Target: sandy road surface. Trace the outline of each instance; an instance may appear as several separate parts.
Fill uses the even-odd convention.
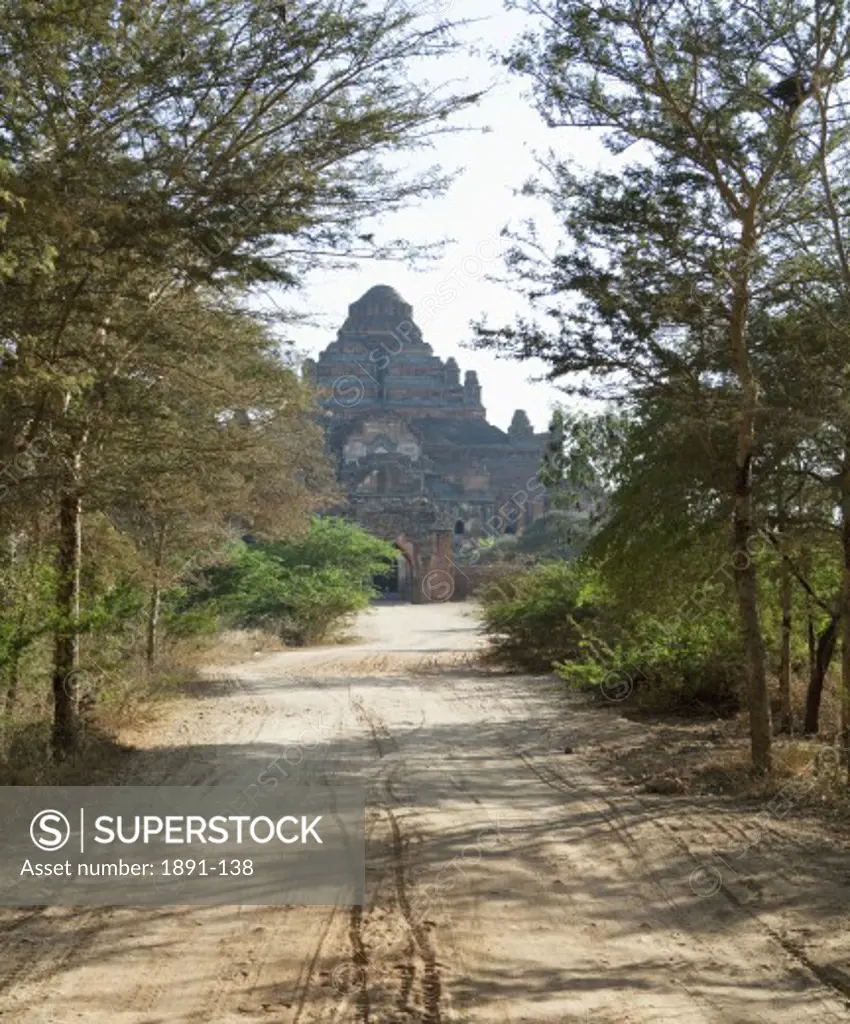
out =
[[[676,1022],[680,1024],[814,1024],[850,1020],[850,977],[840,944],[847,930],[850,858],[777,826],[734,874],[722,868],[723,888],[705,899],[693,894],[693,872],[743,837],[747,821],[724,808],[673,798],[640,797],[604,783],[581,744],[618,725],[605,715],[570,711],[540,681],[487,675],[463,655],[478,645],[474,621],[464,606],[382,607],[360,622],[362,645],[256,658],[181,704],[133,762],[132,781],[150,783],[233,782],[234,765],[247,754],[262,762],[312,746],[309,759],[342,756],[369,780],[367,904],[364,908],[201,908],[1,911],[0,1021],[111,1024],[244,1024],[518,1022]]]

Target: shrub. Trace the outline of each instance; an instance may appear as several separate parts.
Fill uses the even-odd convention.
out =
[[[549,563],[490,585],[482,591],[484,628],[489,636],[489,658],[523,670],[542,671],[554,670],[571,688],[595,692],[617,702],[635,694],[639,703],[660,709],[732,712],[739,708],[744,665],[737,632],[727,616],[715,611],[702,611],[698,622],[690,621],[681,611],[660,621],[643,610],[630,611],[615,602],[595,566],[582,561]]]
[[[603,595],[597,574],[592,568],[576,563],[555,562],[541,565],[531,571],[485,587],[480,596],[484,609],[484,629],[489,635],[489,657],[526,670],[549,671],[555,662],[570,657],[582,657],[586,634],[595,630],[593,624],[599,617]]]
[[[720,616],[707,616],[696,624],[673,618],[662,623],[644,614],[634,613],[629,620],[629,625],[607,643],[587,643],[580,658],[563,658],[556,666],[557,674],[573,688],[599,690],[607,699],[620,700],[636,695],[638,704],[658,710],[723,713],[736,712],[740,706],[740,688],[744,672],[743,656],[736,634]]]
[[[229,565],[208,570],[203,600],[213,602],[229,625],[238,628],[258,628],[275,632],[287,643],[297,645],[319,642],[346,617],[366,607],[375,593],[371,579],[386,569],[386,559],[396,556],[392,546],[370,535],[358,525],[335,519],[314,519],[309,532],[297,540],[242,545],[235,552]]]

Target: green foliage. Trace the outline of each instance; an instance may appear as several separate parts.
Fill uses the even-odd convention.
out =
[[[588,519],[567,509],[552,509],[548,514],[537,519],[519,535],[504,535],[493,538],[487,538],[475,544],[476,564],[486,565],[502,563],[523,564],[529,565],[556,560],[572,560],[580,555],[588,540]]]
[[[591,567],[570,563],[551,563],[538,566],[533,571],[485,588],[481,594],[485,630],[489,636],[491,658],[528,670],[550,670],[557,660],[581,656],[586,625],[596,622],[600,616],[604,593],[598,573]]]
[[[688,583],[664,584],[663,577],[694,576],[687,559],[701,545],[711,552],[724,522],[740,566],[725,606],[739,611],[738,631],[747,645],[749,723],[754,766],[769,772],[771,732],[759,577],[746,553],[760,526],[785,534],[797,550],[824,541],[841,506],[846,538],[850,538],[850,462],[846,322],[850,275],[847,259],[848,131],[838,98],[850,67],[850,25],[846,6],[755,0],[747,5],[679,0],[661,5],[619,0],[594,5],[582,0],[544,0],[524,5],[540,17],[504,61],[531,81],[538,109],[550,125],[595,126],[618,165],[583,169],[568,161],[548,160],[526,191],[546,199],[563,232],[552,252],[530,228],[507,255],[508,264],[539,316],[500,329],[478,328],[479,342],[525,359],[542,358],[565,391],[597,399],[618,398],[633,422],[612,499],[612,521],[593,553],[625,553],[620,574],[634,572],[669,599],[687,599]],[[769,87],[795,67],[810,87],[794,101],[781,103]],[[653,606],[637,586],[632,612]],[[845,679],[844,722],[850,721],[850,680]],[[845,614],[843,643],[850,648],[850,615]]]
[[[607,578],[606,567],[583,560],[570,563],[550,563],[486,589],[481,596],[484,606],[484,626],[489,638],[489,657],[496,662],[531,671],[554,671],[572,688],[594,691],[616,701],[637,692],[641,703],[669,709],[728,711],[737,710],[744,667],[739,641],[727,608],[720,602],[690,604],[682,599],[677,610],[659,618],[646,609],[622,607]]]
[[[342,520],[315,518],[307,534],[298,539],[239,546],[228,566],[211,569],[207,575],[208,588],[199,599],[213,603],[228,624],[242,628],[260,628],[275,632],[286,642],[297,645],[321,641],[347,616],[366,607],[375,594],[371,578],[386,569],[386,560],[396,556],[392,546],[370,535],[357,525]]]
[[[330,517],[322,518],[317,517],[312,520],[309,530],[299,538],[262,545],[261,549],[281,565],[288,568],[319,569],[338,567],[353,581],[365,584],[386,568],[385,559],[394,559],[397,553],[391,544],[378,539],[356,524],[342,519]]]
[[[627,628],[612,631],[608,642],[600,635],[585,635],[580,657],[564,659],[555,665],[558,675],[574,688],[597,689],[608,699],[621,700],[635,693],[640,706],[666,710],[733,712],[740,708],[740,694],[745,674],[745,664],[737,635],[728,617],[723,614],[702,614],[696,622],[680,616],[662,622],[646,614],[636,613],[630,617]]]
[[[35,643],[54,627],[52,601],[55,578],[50,562],[30,552],[16,550],[0,569],[0,672],[4,675],[17,672],[22,655]]]
[[[267,321],[287,318],[257,312],[256,287],[292,290],[319,265],[359,256],[414,257],[429,246],[364,234],[364,222],[441,191],[449,180],[436,166],[420,170],[398,156],[453,130],[449,118],[478,98],[413,80],[415,62],[452,54],[457,46],[447,19],[421,19],[398,1],[318,0],[286,13],[282,5],[238,0],[158,0],[156,4],[95,0],[89,3],[6,4],[0,26],[0,238],[0,466],[0,541],[23,535],[36,551],[33,564],[53,563],[53,577],[27,594],[0,577],[8,614],[0,624],[0,667],[18,673],[18,655],[35,631],[53,630],[53,653],[42,640],[41,677],[55,706],[54,754],[73,754],[79,722],[75,679],[83,661],[144,659],[146,678],[155,666],[160,624],[170,633],[211,628],[210,614],[174,619],[188,561],[206,565],[229,522],[258,537],[287,537],[330,500],[332,471],[308,393],[285,361]],[[357,601],[352,574],[332,563],[328,538],[313,538],[327,550],[304,551],[301,563],[281,547],[269,548],[265,584],[258,566],[243,565],[269,606],[278,601],[286,630],[307,638]],[[368,560],[360,548],[350,551],[356,576]],[[244,615],[264,614],[245,595]]]
[[[221,630],[221,613],[213,602],[189,606],[190,587],[175,587],[169,589],[163,596],[162,627],[164,636],[170,641],[198,638],[213,637]]]

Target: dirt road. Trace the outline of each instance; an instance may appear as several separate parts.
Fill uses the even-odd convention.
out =
[[[606,730],[612,743],[623,723],[596,712],[573,711],[540,680],[492,675],[474,667],[475,623],[464,605],[398,606],[382,607],[360,621],[362,644],[262,657],[197,690],[151,735],[135,738],[143,749],[132,765],[132,780],[145,783],[232,782],[233,765],[244,756],[308,763],[342,756],[369,780],[367,904],[364,908],[201,908],[2,911],[0,1021],[111,1024],[244,1024],[518,1022],[732,1024],[850,1021],[850,974],[845,960],[850,859],[786,819],[736,861],[728,851],[746,836],[750,818],[719,805],[629,793],[605,781],[584,748]]]

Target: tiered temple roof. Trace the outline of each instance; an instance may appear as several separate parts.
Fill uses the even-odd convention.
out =
[[[359,413],[378,408],[409,416],[452,415],[482,419],[486,416],[475,372],[468,372],[462,385],[458,366],[454,358],[443,362],[423,339],[421,331],[414,321],[412,307],[391,287],[378,284],[349,306],[348,315],[336,338],[308,369],[325,400],[326,407],[336,414]],[[338,400],[343,392],[352,399]]]
[[[463,377],[455,358],[439,359],[413,320],[413,308],[392,288],[379,284],[349,306],[348,315],[335,340],[316,359],[305,363],[305,373],[317,387],[324,406],[329,449],[337,456],[339,479],[346,487],[351,505],[381,518],[394,503],[429,502],[453,522],[476,524],[505,519],[500,509],[512,503],[520,519],[535,514],[529,494],[541,491],[530,486],[538,471],[546,435],[536,435],[526,414],[518,410],[507,433],[488,422],[476,373],[469,370]],[[388,534],[399,525],[395,513]]]

